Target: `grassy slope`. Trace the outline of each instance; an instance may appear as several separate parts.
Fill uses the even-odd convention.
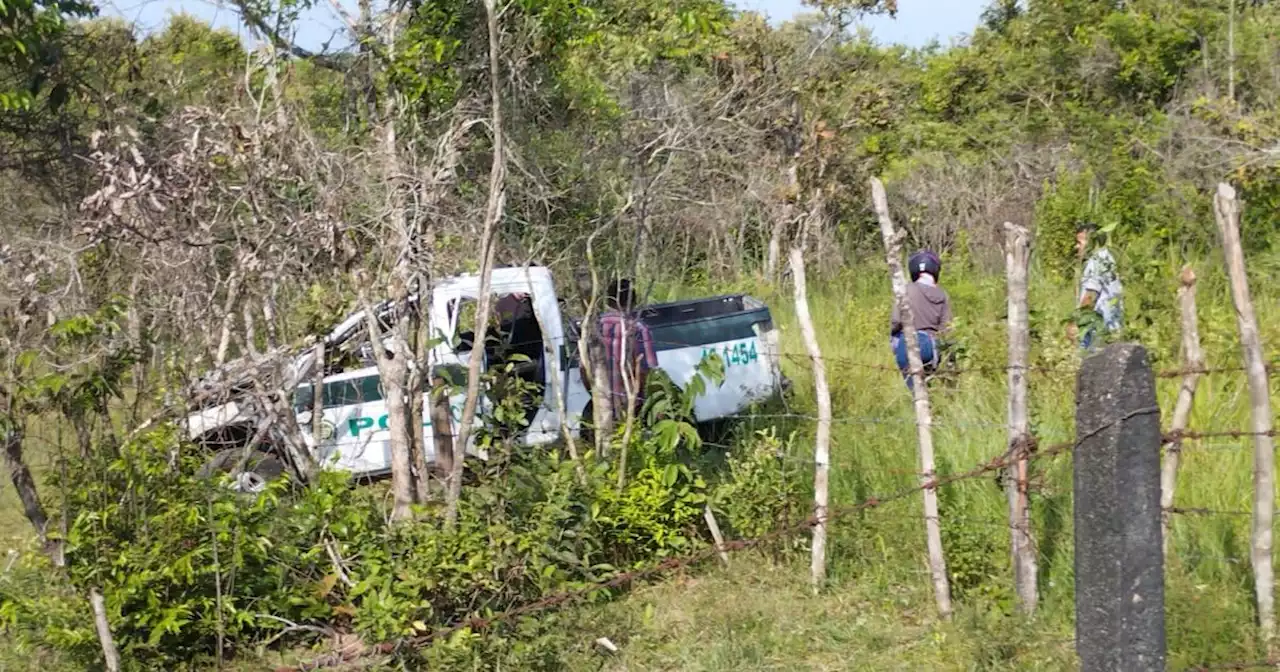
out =
[[[1041,576],[1041,610],[1031,622],[1012,615],[1006,504],[992,477],[946,487],[941,495],[944,539],[957,600],[957,618],[947,625],[935,620],[925,566],[918,497],[833,523],[832,586],[816,599],[807,587],[807,555],[775,563],[754,552],[740,555],[728,573],[719,570],[649,588],[612,607],[596,621],[599,633],[627,643],[606,669],[705,670],[756,669],[1074,669],[1071,457],[1063,455],[1036,465],[1040,483],[1033,497]],[[890,363],[885,336],[889,296],[883,270],[869,267],[818,286],[811,301],[828,367],[836,419],[833,442],[832,503],[846,504],[911,485],[916,467],[915,439],[908,394],[895,375],[857,365]],[[1176,518],[1167,583],[1169,649],[1174,670],[1199,662],[1257,659],[1248,555],[1248,516]],[[1005,384],[1002,375],[976,375],[933,388],[939,470],[963,471],[1004,450]],[[1221,440],[1190,445],[1179,479],[1178,506],[1249,511],[1252,459],[1248,440]],[[973,365],[999,365],[1004,363],[1003,280],[953,272],[946,278]],[[1155,315],[1139,334],[1162,369],[1178,365],[1176,317],[1165,310],[1172,305],[1174,264],[1159,272],[1169,282],[1128,283],[1131,324],[1144,306]],[[1037,362],[1074,368],[1077,363],[1053,316],[1065,316],[1072,297],[1070,287],[1033,276],[1033,327],[1040,332],[1032,348]],[[1211,364],[1237,364],[1233,316],[1220,270],[1201,263],[1200,312],[1203,337]],[[1205,430],[1247,427],[1247,393],[1242,375],[1214,375],[1202,380],[1191,426]],[[1067,440],[1073,435],[1073,376],[1033,376],[1033,424],[1042,445]],[[803,353],[788,296],[743,286],[771,299],[787,353]],[[802,357],[784,364],[798,391],[791,410],[812,414],[812,381]],[[1280,343],[1280,329],[1264,277],[1253,282],[1266,343]],[[792,455],[799,461],[811,453],[812,421],[798,421]],[[1177,381],[1158,382],[1166,426]],[[604,661],[585,653],[574,667],[593,669]]]
[[[832,523],[830,588],[815,598],[807,586],[807,553],[775,560],[755,552],[738,554],[730,572],[709,566],[636,592],[627,599],[582,613],[582,650],[571,653],[571,668],[593,670],[990,669],[1073,669],[1070,458],[1063,455],[1037,467],[1043,477],[1033,499],[1041,568],[1042,610],[1032,622],[1011,615],[1004,498],[990,477],[950,486],[942,492],[944,538],[957,599],[957,617],[949,624],[935,620],[924,561],[918,496]],[[836,419],[833,443],[832,502],[838,506],[910,486],[915,481],[916,453],[911,404],[896,374],[858,365],[890,363],[886,347],[887,283],[880,267],[859,267],[832,281],[810,283],[820,340],[828,359]],[[1198,661],[1255,659],[1247,517],[1176,519],[1168,582],[1169,640],[1174,670]],[[1004,377],[979,374],[934,387],[939,470],[962,471],[1004,450]],[[1179,484],[1178,506],[1249,510],[1251,457],[1244,440],[1194,446],[1186,456]],[[1000,365],[1004,362],[1003,280],[950,269],[945,279],[973,365]],[[1202,263],[1201,326],[1211,364],[1236,364],[1233,314],[1217,267]],[[1032,351],[1038,363],[1074,366],[1072,349],[1061,341],[1054,316],[1065,315],[1072,295],[1065,285],[1038,280],[1032,289],[1033,327],[1040,331]],[[1042,444],[1066,440],[1073,435],[1073,378],[1069,375],[1032,377],[1033,423]],[[1201,385],[1192,425],[1205,430],[1245,427],[1247,396],[1242,376],[1209,376]],[[733,287],[767,298],[783,331],[783,352],[803,354],[789,296],[748,283]],[[1140,335],[1162,367],[1176,366],[1176,319],[1161,313]],[[782,435],[795,431],[791,465],[806,472],[814,423],[802,420],[741,425],[739,433],[775,425]],[[1162,297],[1166,307],[1172,303],[1174,268],[1171,264],[1150,287],[1128,280],[1130,321],[1144,303]],[[790,411],[813,414],[812,382],[805,359],[798,355],[783,364],[797,386]],[[10,486],[0,487],[0,538],[11,544],[27,533]],[[1265,343],[1280,344],[1280,326],[1264,276],[1254,282]],[[624,647],[618,656],[602,660],[585,645],[598,636],[608,636]],[[1160,381],[1161,407],[1171,409],[1176,382]],[[29,448],[36,467],[49,462],[38,445]],[[25,660],[13,669],[55,664]]]

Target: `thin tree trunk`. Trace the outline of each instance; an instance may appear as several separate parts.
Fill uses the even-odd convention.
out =
[[[594,441],[597,455],[603,458],[608,458],[615,427],[612,393],[609,383],[609,373],[605,347],[592,323],[592,332],[584,333],[590,353],[591,379],[593,406]]]
[[[726,549],[724,538],[715,516],[708,503],[704,507],[704,519],[712,536],[718,555],[725,566],[729,566],[729,556]]]
[[[89,424],[89,420],[86,409],[78,408],[68,409],[67,417],[71,424],[76,435],[80,458],[86,460],[91,456],[93,447],[92,442],[92,433]]]
[[[1170,511],[1174,504],[1176,482],[1182,444],[1180,433],[1188,428],[1195,393],[1205,364],[1198,331],[1196,300],[1196,276],[1190,266],[1184,266],[1179,277],[1178,297],[1181,316],[1182,344],[1184,373],[1175,405],[1170,431],[1172,438],[1165,446],[1161,477],[1162,543],[1167,563],[1169,543]]]
[[[1236,101],[1235,93],[1235,28],[1236,0],[1228,0],[1228,100],[1233,103]]]
[[[826,376],[826,369],[807,299],[805,264],[802,250],[795,246],[790,253],[790,265],[794,287],[794,298],[797,317],[806,347],[812,363],[818,412],[817,430],[815,439],[814,514],[816,522],[813,528],[813,537],[811,551],[811,582],[814,592],[819,591],[825,583],[830,441],[832,417],[831,397]]]
[[[231,272],[228,284],[228,289],[223,306],[222,319],[219,342],[214,357],[214,368],[221,367],[226,361],[232,336],[234,317],[233,309],[240,293],[241,275],[238,268]]]
[[[417,500],[414,495],[412,468],[412,453],[415,443],[410,420],[409,406],[411,393],[402,382],[407,376],[406,363],[397,356],[390,364],[382,379],[396,381],[384,386],[388,416],[388,426],[391,432],[393,507],[392,520],[409,520],[412,516],[412,503]]]
[[[256,337],[256,327],[252,307],[249,301],[242,302],[242,311],[244,331],[244,335],[246,350],[252,358],[258,358],[260,354],[257,348]]]
[[[804,216],[800,236],[800,250],[810,250],[810,240],[817,240],[821,232],[824,215],[825,200],[822,188],[815,188],[811,195],[808,213]],[[823,250],[819,247],[816,254],[811,255],[819,260],[818,266],[820,270],[824,266],[821,262],[823,255]]]
[[[212,501],[208,502],[206,513],[210,527],[211,557],[213,563],[215,590],[216,630],[216,666],[218,670],[223,669],[225,644],[225,629],[223,609],[223,599],[222,574],[219,554],[218,539]],[[105,627],[107,621],[104,609],[100,618],[99,629],[109,633],[109,628]],[[98,607],[95,603],[95,613]]]
[[[874,208],[879,219],[895,296],[904,328],[903,337],[906,341],[917,423],[923,494],[928,560],[934,588],[936,605],[941,618],[949,619],[952,611],[949,583],[942,547],[936,488],[932,485],[936,478],[934,460],[931,408],[918,341],[915,331],[913,317],[907,297],[907,281],[901,261],[901,240],[892,223],[883,184],[876,178],[870,178]]]
[[[782,241],[795,219],[795,203],[800,195],[798,175],[798,162],[803,144],[802,132],[803,112],[798,97],[793,95],[790,102],[791,119],[781,135],[786,164],[782,174],[784,191],[782,207],[778,217],[774,222],[768,246],[768,254],[766,262],[766,278],[771,282],[775,281],[781,260]]]
[[[45,547],[55,558],[61,555],[52,548],[47,535],[48,527],[48,516],[38,494],[37,486],[23,455],[24,430],[14,425],[12,419],[4,418],[0,420],[0,429],[3,433],[4,462],[12,483],[23,507],[24,514],[31,524]]]
[[[148,355],[149,345],[145,343],[143,327],[138,304],[138,288],[140,283],[141,275],[137,275],[132,282],[128,298],[127,331],[130,345],[137,354],[133,367],[133,374],[135,387],[129,420],[130,425],[136,425],[140,422],[141,407],[145,399],[149,396],[148,385]]]
[[[563,383],[560,378],[559,367],[549,363],[548,367],[551,373],[552,392],[555,397],[555,407],[559,426],[571,459],[574,463],[576,474],[580,484],[585,488],[587,484],[587,476],[575,438],[569,427],[567,413],[564,403]],[[555,349],[545,335],[544,330],[544,350],[549,358],[555,356]]]
[[[324,439],[323,433],[324,403],[324,382],[326,358],[326,349],[325,344],[322,339],[315,347],[315,369],[312,380],[312,418],[311,427],[312,437],[317,450]]]
[[[424,394],[426,369],[429,365],[427,354],[427,330],[422,327],[424,319],[421,307],[427,304],[427,298],[430,293],[420,278],[415,282],[419,299],[416,310],[410,319],[410,333],[409,341],[413,344],[411,356],[412,365],[409,372],[409,377],[407,410],[409,417],[409,424],[412,429],[411,459],[415,502],[419,504],[426,504],[430,498],[429,469],[426,458],[426,439],[424,427],[424,408],[427,398]]]
[[[619,363],[621,375],[624,387],[626,408],[618,468],[617,486],[620,491],[625,487],[627,472],[627,458],[636,420],[636,406],[639,394],[638,377],[638,364],[623,358]],[[624,321],[621,337],[621,350],[624,358],[630,352],[629,343],[630,330],[629,325]]]
[[[0,387],[0,440],[3,444],[3,461],[23,508],[24,514],[36,532],[46,553],[57,568],[65,566],[63,540],[51,540],[48,535],[49,518],[38,494],[37,486],[23,454],[25,434],[24,428],[13,416],[13,401],[7,391]]]
[[[366,326],[384,390],[385,400],[388,411],[388,425],[390,436],[393,507],[391,521],[403,521],[411,518],[413,498],[410,449],[412,445],[406,406],[406,390],[408,374],[407,352],[403,351],[388,356],[384,348],[384,336],[373,307],[361,288],[360,296],[365,312]],[[402,334],[394,334],[391,339],[394,346],[403,342]]]
[[[591,278],[591,295],[583,320],[579,343],[581,366],[590,372],[595,446],[597,455],[602,458],[607,457],[614,427],[612,390],[609,385],[607,362],[596,321],[601,298],[599,276],[594,260],[593,245],[594,236],[605,229],[601,229],[587,238],[586,255]]]
[[[551,380],[551,392],[555,400],[555,409],[559,426],[571,459],[574,463],[576,476],[584,489],[587,485],[587,474],[582,463],[575,438],[569,428],[563,385],[561,378],[557,346],[551,339],[541,315],[535,306],[532,312],[542,335],[544,358]],[[532,287],[531,277],[526,266],[526,278]]]
[[[106,613],[104,598],[96,587],[90,590],[90,600],[96,629],[104,655],[105,667],[108,672],[119,672],[121,663],[120,656],[111,633]]]
[[[277,305],[279,286],[278,280],[272,278],[267,295],[264,297],[262,307],[268,348],[273,350],[279,347],[279,335],[277,323],[278,316]]]
[[[768,254],[766,266],[766,278],[772,281],[777,278],[777,274],[780,263],[782,241],[795,219],[795,207],[794,202],[799,193],[797,155],[791,155],[787,168],[783,172],[785,192],[783,198],[782,212],[774,222],[768,246]]]
[[[1028,293],[1028,274],[1031,242],[1029,230],[1006,222],[1006,262],[1008,293],[1008,392],[1009,452],[1015,461],[1006,482],[1011,534],[1011,549],[1016,591],[1021,611],[1027,615],[1035,612],[1037,601],[1037,564],[1029,510],[1028,477],[1028,457],[1031,444],[1028,407],[1028,368],[1030,341]]]
[[[283,426],[282,436],[278,437],[278,445],[283,446],[295,474],[303,484],[312,484],[319,469],[314,455],[304,439],[304,433],[297,421],[296,413],[291,402],[292,395],[283,388],[277,388],[272,399],[263,398],[261,404],[272,406],[272,412],[278,424]]]
[[[493,152],[481,248],[481,281],[475,337],[476,343],[469,360],[467,394],[454,447],[454,465],[449,478],[445,514],[445,526],[450,529],[456,525],[466,447],[475,417],[479,394],[481,364],[491,308],[491,273],[494,261],[496,229],[503,215],[505,200],[505,159],[500,90],[501,79],[498,65],[499,43],[498,20],[495,0],[483,0],[487,21],[489,74]]]
[[[412,348],[408,345],[408,292],[414,273],[413,266],[419,237],[406,217],[404,196],[401,183],[403,172],[400,157],[396,123],[399,116],[396,97],[393,91],[385,97],[380,117],[382,144],[380,168],[387,187],[387,210],[390,215],[390,228],[398,238],[398,253],[391,273],[388,296],[392,303],[392,322],[385,335],[371,304],[361,289],[360,298],[366,313],[366,324],[382,384],[386,404],[391,458],[393,507],[391,521],[403,521],[412,518],[412,504],[417,501],[413,473],[413,450],[418,444],[418,429],[412,421],[413,415],[409,406],[416,395],[412,388],[411,373]],[[395,47],[397,16],[392,12],[386,26],[387,53],[393,56]],[[373,39],[368,3],[361,2],[361,25],[367,39]],[[387,355],[384,337],[389,340],[392,353]]]
[[[1234,188],[1221,182],[1214,201],[1215,217],[1221,236],[1250,392],[1251,412],[1251,428],[1254,433],[1254,501],[1251,557],[1254,571],[1256,598],[1260,630],[1269,652],[1273,653],[1275,631],[1273,566],[1272,556],[1275,483],[1271,409],[1268,378],[1256,319],[1251,299],[1239,231],[1239,206]]]
[[[435,459],[439,473],[444,475],[447,490],[447,482],[453,472],[454,458],[454,439],[457,431],[453,428],[449,399],[452,386],[442,378],[436,378],[432,380],[430,413],[435,451]]]

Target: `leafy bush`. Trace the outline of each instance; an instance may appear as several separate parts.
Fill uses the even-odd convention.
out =
[[[87,601],[77,596],[69,585],[49,581],[52,570],[47,559],[33,540],[23,552],[21,561],[0,576],[0,632],[5,635],[0,641],[7,651],[0,652],[0,668],[6,669],[11,656],[19,660],[34,660],[40,647],[61,653],[60,657],[78,660],[93,660],[99,645],[91,623],[85,616]]]
[[[279,481],[252,498],[193,477],[200,460],[173,448],[176,432],[165,428],[122,445],[118,457],[89,459],[69,472],[67,509],[79,512],[69,524],[67,582],[46,571],[37,575],[66,589],[48,592],[36,580],[0,586],[0,618],[5,625],[40,624],[22,631],[26,645],[62,649],[89,667],[99,663],[95,636],[83,618],[84,596],[92,586],[103,591],[113,629],[124,658],[140,669],[169,668],[212,657],[221,637],[227,655],[267,642],[298,642],[319,627],[354,631],[369,642],[418,634],[532,601],[551,593],[606,580],[622,567],[637,567],[696,548],[707,483],[697,470],[676,462],[652,439],[639,444],[640,467],[620,490],[610,465],[590,463],[586,488],[576,479],[573,465],[553,451],[514,452],[503,468],[481,471],[475,484],[465,489],[457,528],[446,532],[435,518],[388,526],[376,488],[352,488],[344,474],[327,473],[305,490]],[[483,638],[459,634],[421,654],[426,661],[496,659],[526,669],[549,668],[565,644],[541,616],[536,623],[519,622],[488,631]]]
[[[804,502],[804,486],[799,476],[799,470],[788,469],[788,459],[792,437],[783,440],[778,437],[775,428],[760,430],[738,451],[730,453],[727,459],[729,470],[728,479],[715,489],[712,506],[726,516],[728,525],[735,535],[742,538],[755,538],[781,526],[797,523],[805,517]]]
[[[942,536],[946,559],[948,576],[954,598],[961,601],[970,600],[983,603],[1008,613],[1013,613],[1013,596],[1008,586],[1010,571],[1007,555],[1007,546],[1001,547],[988,528],[962,508],[957,507],[943,515]]]
[[[692,528],[700,518],[702,507],[706,500],[705,483],[702,477],[684,464],[662,462],[655,456],[649,456],[643,468],[629,480],[622,490],[615,488],[612,483],[602,484],[592,505],[592,517],[601,527],[602,537],[633,565],[646,558],[663,557],[687,551],[697,537]]]
[[[324,543],[338,533],[361,534],[380,529],[380,516],[355,515],[373,513],[375,502],[367,492],[350,490],[344,476],[325,473],[313,487],[293,494],[285,481],[277,482],[258,497],[245,498],[222,486],[193,477],[202,460],[191,451],[173,451],[177,433],[170,427],[153,431],[123,445],[115,456],[101,450],[77,468],[71,469],[64,488],[67,510],[75,513],[67,534],[67,570],[71,584],[83,595],[91,587],[100,587],[106,599],[108,614],[124,657],[144,667],[164,666],[210,653],[219,634],[228,642],[246,642],[278,633],[286,623],[312,621],[332,617],[336,606],[320,587],[331,570]]]
[[[716,359],[712,357],[684,390],[659,373],[654,376],[642,427],[633,433],[631,470],[620,479],[616,465],[588,456],[581,466],[565,459],[557,448],[514,449],[509,437],[521,426],[520,385],[497,404],[480,437],[495,458],[477,466],[474,483],[464,488],[457,525],[449,530],[428,510],[415,521],[392,525],[386,519],[379,487],[352,488],[347,474],[326,471],[306,489],[278,480],[261,493],[249,496],[195,476],[205,457],[181,443],[177,426],[161,426],[116,446],[98,447],[52,482],[68,514],[65,574],[34,567],[0,584],[0,623],[26,647],[56,648],[85,667],[100,665],[96,636],[84,615],[85,594],[99,588],[123,658],[138,669],[175,668],[269,644],[300,644],[322,631],[353,632],[371,643],[418,635],[610,579],[620,570],[647,566],[704,544],[700,518],[710,490],[693,457],[703,444],[692,422],[694,401],[717,376]],[[729,480],[717,490],[717,503],[738,535],[753,536],[802,517],[799,486],[776,458],[787,446],[772,432],[761,432],[730,464]],[[464,628],[412,655],[418,664],[447,667],[499,664],[522,669],[557,669],[568,637],[553,617],[542,614],[473,633]]]

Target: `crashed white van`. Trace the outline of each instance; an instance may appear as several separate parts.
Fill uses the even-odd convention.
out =
[[[724,362],[725,380],[696,399],[694,413],[699,423],[725,418],[776,395],[784,385],[777,348],[778,336],[768,307],[748,295],[729,295],[642,307],[640,316],[651,331],[659,366],[680,387],[692,380],[700,361],[714,351]],[[527,427],[518,440],[525,445],[547,444],[561,438],[559,403],[563,404],[568,431],[577,436],[592,416],[591,395],[581,373],[577,352],[577,325],[563,315],[550,270],[543,267],[495,268],[491,282],[494,300],[513,295],[526,297],[526,314],[503,327],[520,338],[511,345],[530,361],[521,358],[516,373],[538,392],[524,407]],[[377,368],[366,354],[366,365],[323,377],[320,442],[316,444],[311,429],[314,391],[309,383],[297,385],[293,405],[305,442],[321,464],[365,478],[389,473],[391,462],[387,412]],[[478,275],[464,275],[442,281],[435,286],[426,309],[430,332],[439,337],[428,355],[432,371],[451,370],[451,379],[462,381],[471,356],[481,356],[485,367],[499,365],[491,352],[471,348],[475,305],[482,284]],[[254,435],[254,419],[234,400],[200,409],[185,419],[189,438],[220,450],[215,469],[237,463],[246,442]],[[236,478],[241,488],[256,490],[281,470],[281,461],[269,458],[270,445],[261,447],[269,453],[254,460]],[[364,334],[365,313],[359,310],[325,337],[326,353],[332,353]],[[316,347],[299,355],[291,366],[294,380],[306,380],[316,361]],[[453,423],[459,423],[464,396],[460,391],[450,399]],[[434,462],[434,442],[429,428],[422,432],[427,462]],[[489,400],[481,394],[479,417],[486,409]],[[424,391],[424,418],[431,422]],[[384,303],[376,309],[385,314],[390,304]],[[558,379],[561,400],[553,394]]]

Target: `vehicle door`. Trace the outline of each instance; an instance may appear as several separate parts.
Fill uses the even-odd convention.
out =
[[[533,445],[555,442],[560,436],[561,409],[568,417],[568,372],[569,352],[561,310],[550,273],[546,268],[526,269],[519,287],[502,287],[497,290],[504,294],[513,291],[528,292],[542,338],[542,401],[530,423],[524,442]]]
[[[480,357],[481,372],[487,371],[483,336],[477,338],[473,333],[478,303],[475,292],[459,287],[437,290],[433,297],[430,313],[431,335],[435,342],[429,354],[431,374],[428,386],[437,380],[443,380],[451,389],[449,397],[451,425],[446,431],[456,439],[466,397],[466,387],[471,357]],[[467,454],[487,459],[487,452],[476,449],[476,430],[481,427],[483,416],[491,411],[491,403],[482,386],[475,419],[466,448]],[[434,429],[431,425],[431,394],[423,394],[424,447],[429,462],[435,460]]]

